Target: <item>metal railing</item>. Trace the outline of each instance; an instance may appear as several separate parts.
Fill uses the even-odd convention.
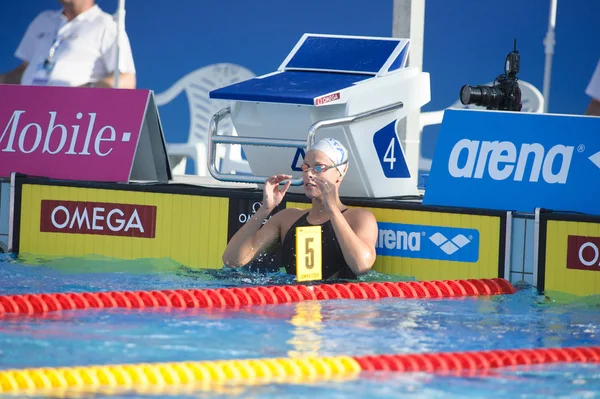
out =
[[[217,170],[216,159],[216,144],[264,146],[269,146],[289,148],[302,148],[306,151],[315,144],[315,137],[316,133],[319,129],[349,124],[373,117],[399,109],[403,107],[403,102],[397,102],[358,114],[344,117],[324,120],[316,122],[309,128],[306,140],[235,136],[231,136],[217,135],[219,122],[230,115],[231,111],[230,107],[226,107],[218,112],[211,118],[209,126],[208,145],[208,169],[210,174],[216,179],[221,181],[247,183],[252,183],[263,184],[270,176],[242,175],[221,173]],[[302,185],[302,178],[290,180],[292,185],[297,186]]]

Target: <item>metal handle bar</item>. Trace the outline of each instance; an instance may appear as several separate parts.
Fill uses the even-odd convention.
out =
[[[314,143],[316,133],[319,129],[324,128],[345,125],[393,111],[403,107],[403,102],[397,102],[358,114],[344,117],[324,120],[316,122],[308,129],[307,140],[265,138],[259,137],[229,136],[217,135],[219,122],[230,115],[231,111],[230,107],[224,108],[218,112],[211,118],[209,126],[208,145],[208,170],[213,177],[218,180],[232,182],[263,184],[270,176],[241,175],[229,174],[225,174],[218,171],[216,165],[216,144],[229,144],[282,147],[287,148],[302,148],[306,151],[316,143]],[[291,179],[291,185],[298,186],[302,184],[302,178]]]

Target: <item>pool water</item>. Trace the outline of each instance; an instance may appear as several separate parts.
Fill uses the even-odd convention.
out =
[[[258,306],[243,310],[223,309],[135,309],[81,310],[51,313],[43,316],[5,316],[0,324],[0,369],[153,362],[192,361],[305,356],[361,355],[581,346],[600,346],[600,296],[579,298],[553,293],[539,295],[532,287],[520,286],[514,295],[423,300],[390,298],[373,301],[344,300],[310,301],[291,304]],[[353,380],[223,387],[209,391],[199,390],[160,393],[159,397],[220,397],[261,398],[308,397],[312,399],[345,397],[370,398],[424,397],[433,398],[543,398],[552,397],[591,398],[600,397],[600,364],[573,363],[515,367],[457,374],[365,372]],[[291,283],[293,279],[282,273],[265,273],[247,270],[191,270],[168,260],[118,261],[98,258],[45,260],[28,257],[3,256],[0,260],[0,294],[136,290],[188,288],[210,288]],[[410,279],[373,272],[361,279],[371,281]],[[129,393],[120,397],[157,397],[149,393]],[[116,397],[94,393],[92,397]]]

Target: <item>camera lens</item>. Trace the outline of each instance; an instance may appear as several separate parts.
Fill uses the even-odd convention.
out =
[[[460,99],[462,104],[465,105],[471,104],[477,102],[481,99],[482,93],[481,89],[478,87],[473,87],[468,85],[464,85],[461,89],[460,94]]]
[[[461,104],[466,105],[473,104],[479,106],[487,106],[497,107],[498,104],[502,97],[501,91],[495,87],[491,86],[474,86],[464,85],[461,89],[460,96]]]

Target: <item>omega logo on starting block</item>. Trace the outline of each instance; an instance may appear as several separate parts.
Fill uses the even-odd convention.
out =
[[[337,92],[332,94],[320,97],[315,99],[315,105],[317,105],[317,106],[326,104],[340,99],[340,92]]]

